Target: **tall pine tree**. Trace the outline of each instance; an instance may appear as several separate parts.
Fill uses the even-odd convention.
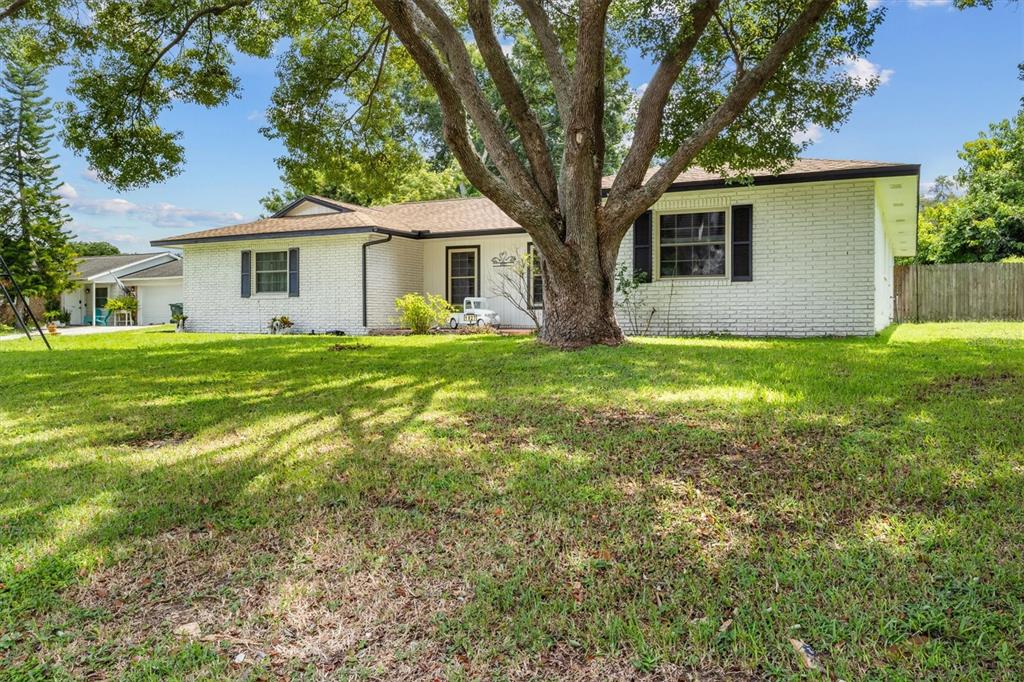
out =
[[[34,59],[30,43],[14,41],[3,56],[3,70],[0,76],[0,251],[25,295],[51,297],[66,289],[75,267],[75,254],[69,242],[71,235],[64,229],[69,220],[59,193],[58,166],[50,149],[53,133],[51,101],[45,94],[47,68]]]

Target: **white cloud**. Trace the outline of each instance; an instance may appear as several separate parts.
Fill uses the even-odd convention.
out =
[[[65,183],[57,190],[74,212],[91,215],[131,218],[147,221],[157,227],[180,228],[206,227],[241,222],[244,218],[243,214],[233,211],[220,211],[182,207],[170,203],[162,202],[154,204],[139,204],[120,198],[96,198],[82,197],[72,185]]]
[[[794,143],[799,145],[806,143],[814,144],[820,141],[823,137],[824,129],[820,126],[816,124],[813,124],[803,129],[795,131],[791,138]]]
[[[884,85],[889,81],[894,73],[893,69],[882,69],[876,64],[862,57],[855,58],[846,58],[844,63],[847,75],[853,80],[860,85],[866,85],[877,78],[879,84]]]
[[[79,224],[77,221],[73,221],[70,228],[80,241],[106,241],[114,244],[124,251],[135,251],[148,247],[148,240],[136,234],[119,230],[104,229],[88,225]]]
[[[266,110],[253,110],[246,116],[247,120],[252,121],[266,121]]]
[[[90,182],[99,184],[102,182],[100,179],[96,170],[92,168],[88,168],[81,173],[81,177],[86,180]]]
[[[77,190],[71,185],[65,182],[57,190],[57,194],[67,201],[70,202],[75,200],[78,196]]]
[[[881,5],[882,0],[867,0],[867,6],[869,10],[875,9]]]

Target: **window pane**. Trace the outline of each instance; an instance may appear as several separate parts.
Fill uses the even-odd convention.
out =
[[[725,211],[664,215],[660,217],[659,232],[660,252],[660,275],[664,277],[689,276],[712,276],[725,274]]]
[[[452,298],[450,302],[454,304],[462,304],[465,298],[475,296],[475,278],[453,278],[450,285]]]
[[[288,265],[288,258],[286,250],[278,252],[270,252],[256,253],[256,272],[277,271],[287,271]]]
[[[530,304],[535,307],[543,307],[543,281],[539,251],[531,244],[527,246],[530,257],[529,279],[530,293]]]
[[[475,250],[472,251],[449,251],[449,279],[450,303],[462,306],[464,298],[476,296],[477,254]]]
[[[256,272],[256,293],[283,292],[287,291],[287,272]]]
[[[451,259],[450,264],[450,273],[452,277],[465,276],[475,276],[476,272],[476,252],[452,252],[450,255]]]
[[[691,245],[662,247],[660,253],[661,266],[660,273],[662,277],[683,276],[712,276],[725,274],[725,249],[724,244],[696,244]]]
[[[660,240],[662,244],[723,241],[725,234],[725,212],[710,212],[706,213],[678,214],[662,216]]]

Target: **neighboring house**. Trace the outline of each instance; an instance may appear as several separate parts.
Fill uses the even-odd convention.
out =
[[[163,324],[170,320],[170,303],[182,303],[182,258],[170,252],[155,253],[86,257],[81,259],[72,282],[73,288],[62,294],[60,305],[71,313],[71,324],[90,324],[94,323],[93,312],[104,308],[107,300],[129,294],[134,295],[138,300],[137,325]]]
[[[749,335],[869,335],[885,327],[893,317],[893,257],[915,254],[919,165],[802,159],[780,174],[755,173],[752,185],[733,185],[697,168],[686,171],[625,236],[618,259],[631,271],[649,272],[653,280],[642,287],[648,305],[656,310],[651,333],[672,334],[719,332]],[[496,274],[514,256],[532,248],[528,234],[485,197],[409,203],[368,208],[312,196],[295,201],[270,218],[158,240],[151,243],[184,250],[184,303],[190,329],[201,331],[262,332],[277,315],[289,315],[298,331],[343,331],[359,335],[373,328],[395,326],[394,299],[407,292],[433,292],[458,305],[465,296],[485,296],[507,326],[528,326],[528,318],[495,295]],[[541,278],[532,276],[532,298],[542,305]]]

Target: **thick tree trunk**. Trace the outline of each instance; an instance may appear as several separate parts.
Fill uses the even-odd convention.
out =
[[[614,302],[614,256],[602,265],[597,259],[573,258],[568,266],[559,268],[548,262],[544,262],[544,315],[540,339],[543,343],[565,350],[579,349],[597,344],[615,346],[623,343],[624,337],[615,317]]]

